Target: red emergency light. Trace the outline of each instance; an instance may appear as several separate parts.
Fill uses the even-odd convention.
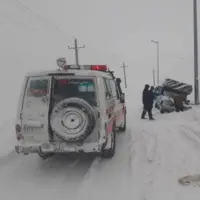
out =
[[[109,68],[105,65],[92,65],[91,68],[91,70],[103,71],[107,71],[108,69]]]

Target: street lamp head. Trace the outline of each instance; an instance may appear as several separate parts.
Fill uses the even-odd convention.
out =
[[[153,40],[151,40],[151,42],[159,44],[158,43],[160,42]]]

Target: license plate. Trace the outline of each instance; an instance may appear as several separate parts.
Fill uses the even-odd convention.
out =
[[[50,144],[46,143],[44,144],[42,144],[42,148],[46,149],[50,149]]]

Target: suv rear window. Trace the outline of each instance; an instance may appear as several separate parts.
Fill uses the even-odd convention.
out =
[[[54,99],[55,103],[57,103],[62,100],[68,98],[74,97],[81,98],[88,102],[91,106],[96,106],[97,104],[95,90],[95,85],[93,80],[91,79],[69,79],[63,78],[61,79],[56,79],[54,85]]]

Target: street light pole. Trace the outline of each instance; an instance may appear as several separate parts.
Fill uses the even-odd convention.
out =
[[[194,39],[194,92],[195,104],[199,104],[199,88],[198,71],[198,30],[197,25],[198,27],[197,22],[197,4],[196,0],[193,0],[193,17]]]
[[[157,85],[159,85],[159,72],[160,74],[159,69],[159,42],[157,41],[151,40],[151,42],[156,44],[157,48]]]
[[[153,85],[155,88],[155,70],[153,68]]]

